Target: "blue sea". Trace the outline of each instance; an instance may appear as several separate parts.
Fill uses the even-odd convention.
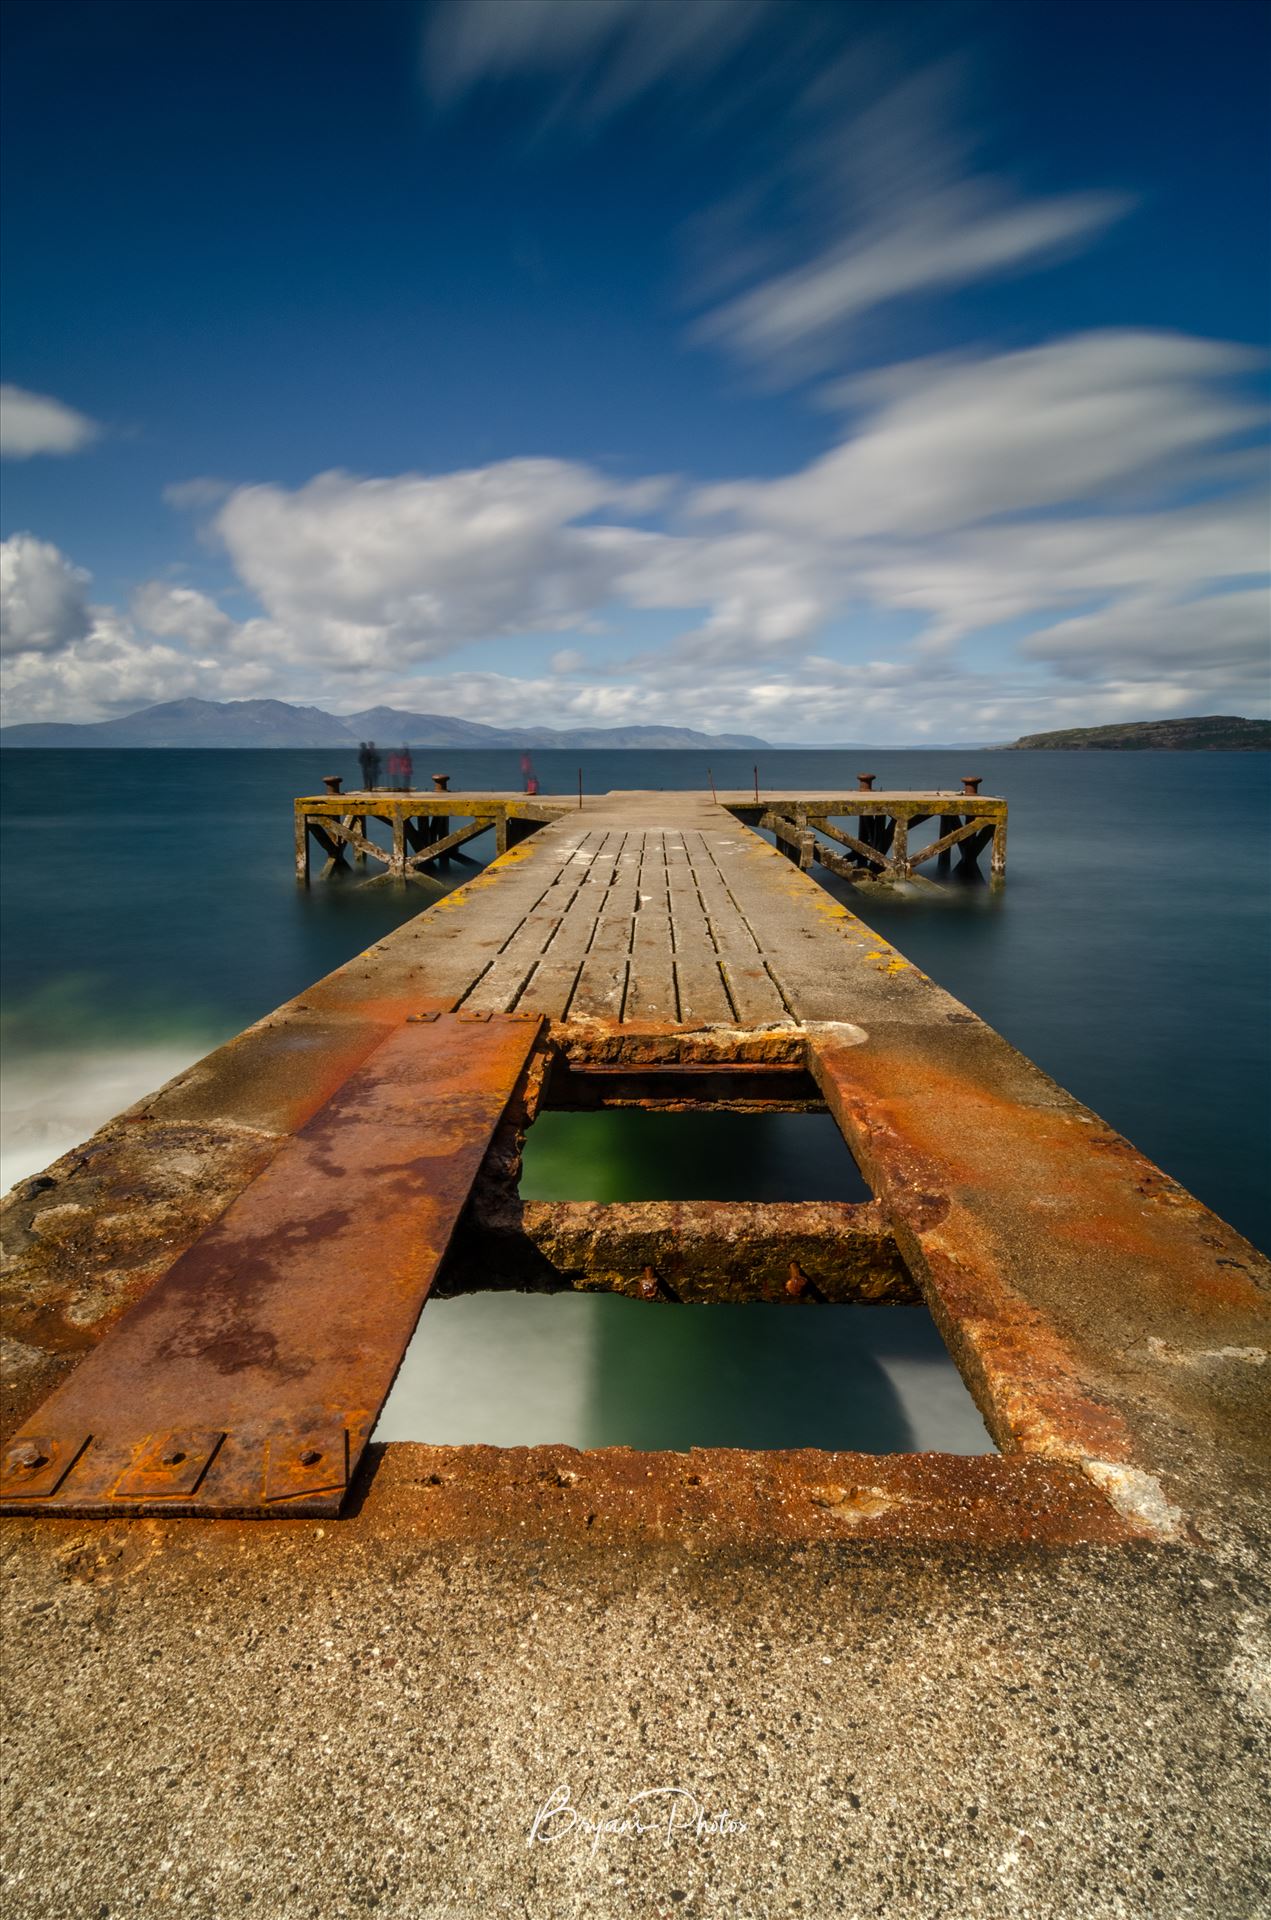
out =
[[[880,788],[953,787],[969,771],[1011,803],[1007,884],[860,896],[829,882],[892,942],[1255,1242],[1271,1246],[1271,996],[1267,996],[1271,929],[1271,756],[1252,754],[783,751],[758,754],[761,786],[850,791],[866,758]],[[336,771],[356,785],[356,766],[335,751],[21,752],[0,754],[4,1186],[46,1164],[120,1109],[437,898],[438,888],[345,877],[299,889],[293,878],[291,800]],[[429,1305],[380,1427],[385,1438],[686,1446],[690,1444],[988,1448],[988,1438],[923,1309],[656,1308],[619,1299],[494,1295]],[[826,1116],[608,1116],[545,1116],[530,1134],[522,1190],[530,1197],[857,1198],[860,1178]],[[536,753],[543,792],[621,788],[704,789],[708,757],[694,752]],[[521,787],[517,753],[416,750],[416,779],[448,771],[456,793]],[[750,786],[755,754],[711,752],[709,766],[719,788]],[[479,839],[466,851],[486,860],[494,847]]]

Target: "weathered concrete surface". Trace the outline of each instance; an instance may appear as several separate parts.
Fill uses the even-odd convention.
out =
[[[840,1538],[749,1547],[668,1523],[663,1540],[613,1538],[592,1457],[552,1449],[524,1469],[580,1513],[572,1530],[530,1507],[508,1536],[466,1542],[445,1516],[445,1458],[396,1446],[359,1515],[336,1524],[10,1522],[5,1564],[8,1688],[6,1912],[35,1920],[130,1915],[359,1916],[635,1920],[662,1914],[1079,1920],[1112,1916],[1248,1920],[1265,1909],[1265,1674],[1259,1666],[1260,1587],[1240,1561],[1177,1549],[883,1548],[853,1543],[853,1522],[810,1507]],[[594,1856],[579,1833],[529,1848],[533,1814],[562,1783],[587,1816],[620,1817],[634,1793],[675,1786],[746,1823],[745,1833],[606,1838]]]
[[[1012,1287],[1028,1285],[1040,1344],[1051,1334],[1116,1410],[1135,1460],[1149,1459],[1160,1502],[1137,1529],[1071,1460],[1023,1450],[1001,1460],[463,1452],[398,1445],[377,1458],[354,1512],[329,1523],[9,1520],[1,1528],[6,1662],[5,1910],[24,1916],[152,1913],[443,1916],[866,1915],[1082,1920],[1082,1916],[1251,1916],[1266,1911],[1265,1770],[1271,1689],[1266,1657],[1267,1340],[1257,1257],[876,936],[708,801],[675,796],[680,827],[714,837],[738,919],[762,919],[783,1016],[755,1042],[761,1058],[796,1058],[807,1026],[833,1022],[850,1058],[837,1084],[916,1244],[932,1232],[922,1157],[947,1167],[954,1210],[979,1205],[980,1171],[1010,1172],[984,1083],[1030,1114],[1038,1154],[1058,1127],[1089,1130],[1112,1190],[1131,1190],[1116,1234],[1096,1220],[1084,1255],[1073,1217],[1057,1259],[1051,1194],[1031,1193],[1019,1218],[987,1211]],[[666,824],[667,795],[612,796],[553,828],[131,1111],[14,1197],[6,1332],[16,1344],[6,1419],[19,1421],[408,1013],[461,1001],[542,905],[588,835]],[[607,1838],[593,1857],[576,1834],[529,1848],[533,1813],[562,1782],[587,1816],[620,1817],[633,1793],[676,1786],[745,1823],[745,1832]],[[620,1047],[663,1058],[666,1025],[636,1009]],[[1156,1259],[1172,1217],[1197,1237],[1192,1272]],[[681,1039],[694,1058],[737,1045],[737,1033],[709,1027]],[[1009,1339],[1029,1330],[1011,1288],[993,1302]],[[613,1030],[583,1022],[571,1045],[605,1058]]]

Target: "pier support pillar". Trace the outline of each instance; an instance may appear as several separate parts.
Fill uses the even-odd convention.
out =
[[[939,838],[956,831],[961,823],[961,817],[957,815],[941,815],[939,821]],[[952,848],[947,848],[937,855],[937,873],[945,876],[950,872],[952,859]]]
[[[898,816],[894,818],[891,852],[892,870],[896,878],[909,878],[911,873],[908,851],[908,837],[909,823],[907,818]]]
[[[985,826],[958,843],[959,861],[959,873],[969,877],[973,875],[982,881],[983,876],[979,872],[979,855],[996,835],[996,828]],[[975,816],[970,814],[963,817],[963,824],[970,825]]]
[[[295,814],[295,856],[296,878],[299,883],[307,885],[309,881],[309,840],[307,816],[298,809]]]
[[[406,847],[405,834],[406,824],[404,815],[396,814],[391,818],[392,838],[392,852],[388,871],[391,877],[404,878],[406,874]]]
[[[993,832],[991,863],[991,877],[994,883],[1000,883],[1005,873],[1006,863],[1007,823],[1003,818],[998,823]]]
[[[876,831],[877,817],[873,815],[859,815],[857,819],[857,838],[867,847],[876,848]],[[870,862],[862,860],[861,864],[869,866]]]

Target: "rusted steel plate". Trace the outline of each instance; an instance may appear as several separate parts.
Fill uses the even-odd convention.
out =
[[[367,1442],[493,1133],[535,1045],[542,1024],[534,1017],[442,1015],[407,1023],[377,1049],[19,1431],[4,1453],[1,1509],[85,1514],[166,1513],[335,1513]]]
[[[594,1551],[685,1545],[693,1551],[760,1553],[822,1543],[904,1547],[1058,1548],[1092,1544],[1120,1547],[1152,1539],[1149,1529],[1115,1510],[1082,1473],[1069,1466],[1024,1455],[953,1456],[936,1453],[876,1455],[806,1449],[757,1452],[731,1448],[694,1448],[687,1452],[649,1452],[617,1447],[579,1452],[561,1445],[515,1448],[430,1446],[398,1443],[382,1450],[372,1493],[381,1524],[435,1543],[455,1542],[468,1551],[514,1538],[521,1545],[573,1540]]]
[[[960,1012],[940,1027],[874,1031],[866,1044],[846,1047],[812,1033],[808,1060],[998,1445],[1079,1463],[1117,1497],[1155,1497],[1132,1462],[1143,1454],[1131,1425],[1137,1396],[1127,1391],[1128,1356],[1148,1339],[1176,1338],[1182,1348],[1240,1349],[1265,1336],[1271,1264],[1234,1231],[973,1016]]]

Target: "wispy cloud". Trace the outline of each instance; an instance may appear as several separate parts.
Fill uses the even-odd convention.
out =
[[[714,310],[697,327],[697,338],[722,344],[744,358],[770,364],[797,377],[832,361],[853,322],[873,309],[906,296],[953,289],[972,282],[1045,265],[1092,238],[1131,208],[1130,198],[1111,192],[1056,196],[1025,204],[1010,204],[985,183],[953,184],[909,206],[891,225],[872,224],[837,239],[804,265],[762,281]]]
[[[1128,192],[1106,189],[1032,192],[977,165],[976,150],[989,128],[970,128],[965,97],[977,59],[974,46],[912,67],[905,10],[894,10],[883,33],[867,31],[868,11],[746,0],[441,0],[427,34],[427,73],[435,97],[453,101],[480,84],[514,80],[537,90],[546,116],[574,129],[591,127],[657,87],[692,92],[692,112],[679,122],[679,138],[729,126],[734,111],[763,98],[766,137],[748,140],[726,204],[699,210],[689,237],[697,298],[706,304],[691,330],[694,340],[721,348],[777,384],[843,366],[867,317],[896,303],[1049,267],[1095,242],[1136,204]],[[924,14],[927,47],[947,32]]]
[[[695,83],[727,61],[770,12],[769,0],[543,0],[440,0],[430,19],[425,48],[427,79],[436,98],[451,101],[481,82],[520,75],[536,77],[556,89],[555,98],[586,120],[601,120],[657,85]]]
[[[165,503],[177,511],[198,511],[217,505],[233,491],[231,483],[209,476],[197,476],[184,481],[170,484],[163,489],[162,496]]]

